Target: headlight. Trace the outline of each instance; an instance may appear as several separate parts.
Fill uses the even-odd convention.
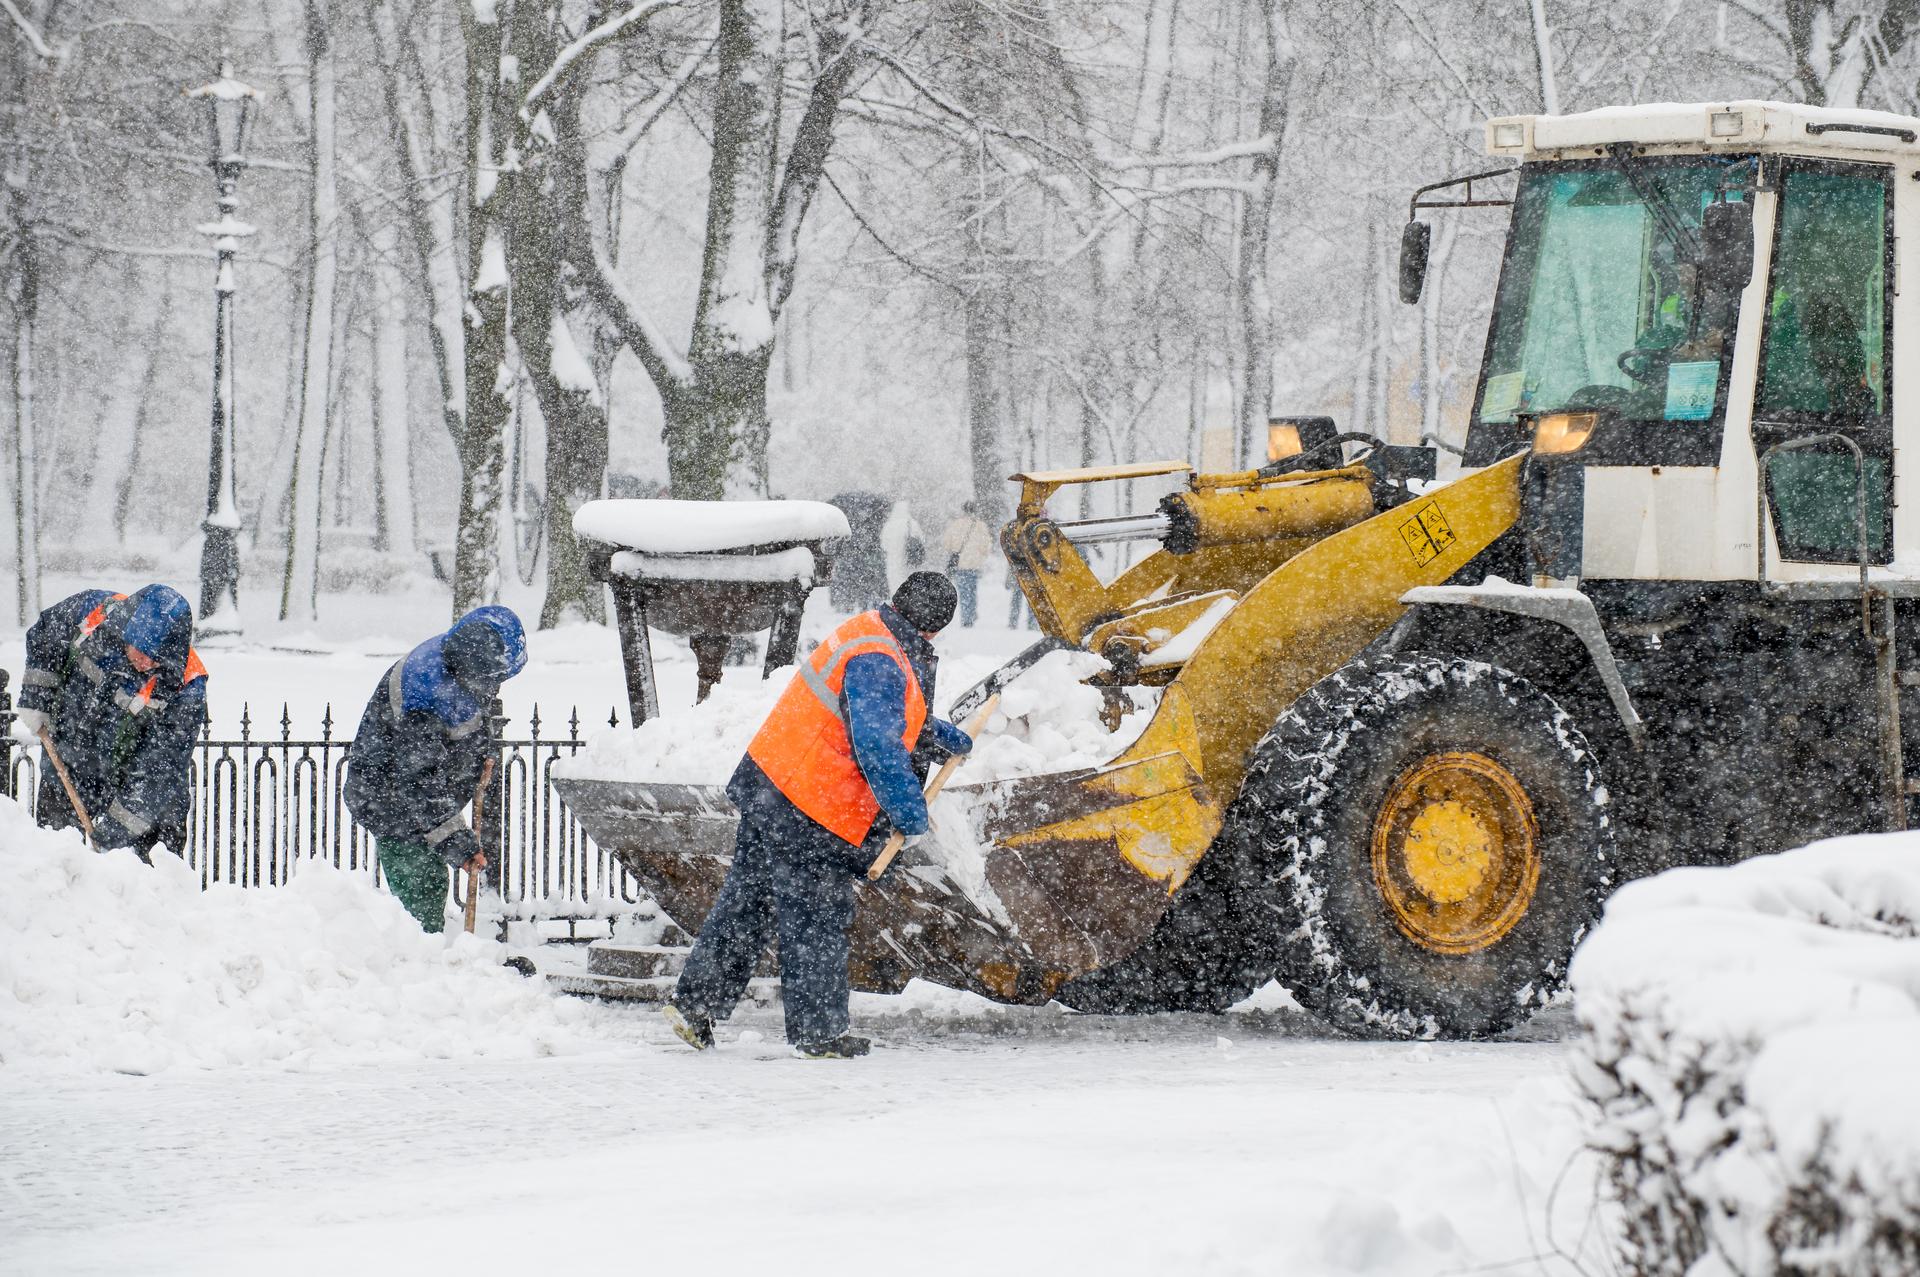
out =
[[[1562,412],[1543,415],[1536,420],[1533,437],[1533,451],[1540,455],[1559,455],[1577,452],[1588,442],[1599,422],[1599,412]]]
[[[1505,151],[1510,150],[1523,150],[1526,145],[1526,129],[1524,120],[1498,120],[1491,122],[1489,132],[1490,144],[1492,149]]]
[[[1271,462],[1298,455],[1302,450],[1299,428],[1296,424],[1270,423],[1268,427],[1267,460]]]

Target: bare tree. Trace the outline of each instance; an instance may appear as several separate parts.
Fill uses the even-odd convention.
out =
[[[829,0],[810,11],[798,31],[788,32],[786,0],[720,0],[704,242],[693,322],[685,348],[675,347],[624,286],[595,227],[576,228],[589,242],[587,282],[596,301],[644,367],[662,399],[670,484],[676,497],[699,499],[767,493],[767,379],[780,315],[794,287],[802,228],[825,171],[843,101],[872,24],[869,0]],[[780,115],[794,45],[805,49],[801,116],[783,145]]]
[[[339,219],[336,143],[336,77],[330,0],[304,0],[304,28],[310,125],[308,140],[309,184],[306,293],[307,305],[302,354],[285,563],[279,615],[282,620],[317,620],[323,474],[332,400]]]

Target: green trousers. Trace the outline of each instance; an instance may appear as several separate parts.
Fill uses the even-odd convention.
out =
[[[427,933],[442,933],[445,927],[445,913],[449,896],[449,875],[447,861],[423,843],[400,839],[380,838],[375,840],[378,859],[387,886]]]

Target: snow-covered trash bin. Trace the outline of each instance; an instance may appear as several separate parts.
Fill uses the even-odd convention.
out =
[[[803,603],[813,588],[829,578],[834,552],[850,533],[846,515],[829,503],[797,500],[708,502],[655,499],[610,499],[587,503],[573,518],[591,576],[609,585],[614,598],[633,722],[657,716],[660,708],[648,632],[649,626],[687,638],[698,662],[699,699],[703,701],[719,678],[732,637],[769,630],[765,666],[767,672],[794,662]]]
[[[1573,961],[1571,980],[1581,1034],[1574,1060],[1576,1082],[1589,1108],[1590,1142],[1602,1155],[1623,1224],[1621,1267],[1633,1273],[1717,1277],[1723,1274],[1910,1274],[1920,1272],[1920,833],[1842,837],[1728,867],[1677,869],[1621,889]]]

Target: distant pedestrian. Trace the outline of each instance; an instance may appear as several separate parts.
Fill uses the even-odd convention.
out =
[[[126,596],[98,588],[75,594],[44,610],[26,634],[26,665],[16,718],[30,735],[48,734],[91,822],[93,844],[100,849],[134,848],[145,858],[156,844],[184,854],[191,800],[190,775],[193,749],[206,718],[206,670],[192,647],[193,618],[190,604],[174,590],[155,583]],[[37,822],[49,828],[77,827],[82,823],[55,768],[43,757],[36,803]]]
[[[961,626],[969,628],[976,624],[978,617],[978,587],[980,574],[992,555],[995,545],[991,532],[978,515],[977,502],[969,501],[963,504],[962,513],[947,525],[942,538],[942,548],[947,557],[946,566],[957,592]]]
[[[930,821],[910,752],[924,743],[950,754],[966,754],[973,743],[964,731],[930,715],[938,664],[930,639],[952,619],[956,602],[953,584],[937,573],[919,572],[907,577],[888,604],[853,617],[829,635],[802,665],[749,745],[726,790],[741,814],[732,863],[664,1012],[677,1034],[698,1050],[713,1046],[713,1021],[726,1018],[741,998],[759,956],[777,939],[787,1038],[807,1058],[846,1058],[867,1054],[868,1040],[849,1034],[848,930],[854,910],[854,884],[875,857],[870,837],[879,812],[910,839],[926,834]]]
[[[447,632],[420,644],[387,671],[369,702],[349,753],[345,800],[355,819],[375,835],[378,861],[389,888],[429,934],[443,930],[451,866],[478,876],[487,860],[464,812],[475,796],[487,760],[497,751],[487,716],[503,682],[525,668],[526,650],[523,626],[511,609],[488,605],[467,613]]]

